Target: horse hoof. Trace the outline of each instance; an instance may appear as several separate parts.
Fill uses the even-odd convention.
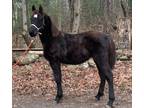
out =
[[[97,101],[101,100],[99,99],[105,94],[99,94],[95,96],[96,100]]]
[[[60,98],[56,98],[55,100],[57,104],[60,103],[61,98],[60,100]]]
[[[60,101],[62,98],[62,96],[56,96],[55,100],[57,104],[61,102]]]
[[[105,108],[115,108],[113,106],[107,105],[106,104]]]
[[[95,96],[96,100],[96,101],[100,101],[100,96]]]

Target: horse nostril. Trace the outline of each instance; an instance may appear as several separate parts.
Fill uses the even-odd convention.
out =
[[[30,36],[34,36],[34,32],[30,31],[29,32]]]
[[[29,33],[31,37],[33,37],[37,35],[38,31],[35,27],[33,27],[33,26],[29,28]]]
[[[29,32],[30,36],[32,37],[36,36],[38,32],[36,31],[32,31],[34,30],[30,31]]]

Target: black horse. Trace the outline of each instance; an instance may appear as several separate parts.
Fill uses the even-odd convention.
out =
[[[43,12],[42,6],[39,7],[39,10],[35,10],[35,6],[32,6],[32,10],[31,25],[29,29],[29,33],[31,37],[35,37],[38,33],[43,46],[44,52],[44,57],[48,60],[53,71],[54,78],[57,85],[57,94],[55,99],[58,104],[60,100],[63,96],[63,94],[61,82],[62,81],[61,76],[61,63],[68,64],[79,64],[84,62],[90,58],[92,58],[96,64],[99,71],[99,75],[101,80],[98,93],[96,96],[96,100],[100,100],[100,97],[104,95],[104,89],[105,83],[107,80],[109,87],[109,97],[108,106],[112,106],[115,99],[114,93],[113,82],[113,77],[112,70],[114,66],[115,62],[115,46],[113,41],[111,37],[110,36],[103,33],[90,31],[77,34],[70,34],[62,32],[57,29],[52,22],[50,17],[44,13]]]

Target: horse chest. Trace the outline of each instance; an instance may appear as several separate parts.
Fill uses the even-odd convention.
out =
[[[66,48],[61,46],[62,45],[56,44],[58,45],[54,44],[48,47],[45,47],[44,50],[44,57],[48,59],[56,59],[60,58],[65,55],[66,55]]]

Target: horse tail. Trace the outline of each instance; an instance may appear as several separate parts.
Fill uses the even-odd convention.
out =
[[[109,49],[108,53],[109,51],[108,57],[109,55],[109,62],[111,69],[113,69],[116,61],[116,56],[115,45],[112,39],[110,38],[109,42],[109,46],[108,44],[109,48],[108,51]]]

